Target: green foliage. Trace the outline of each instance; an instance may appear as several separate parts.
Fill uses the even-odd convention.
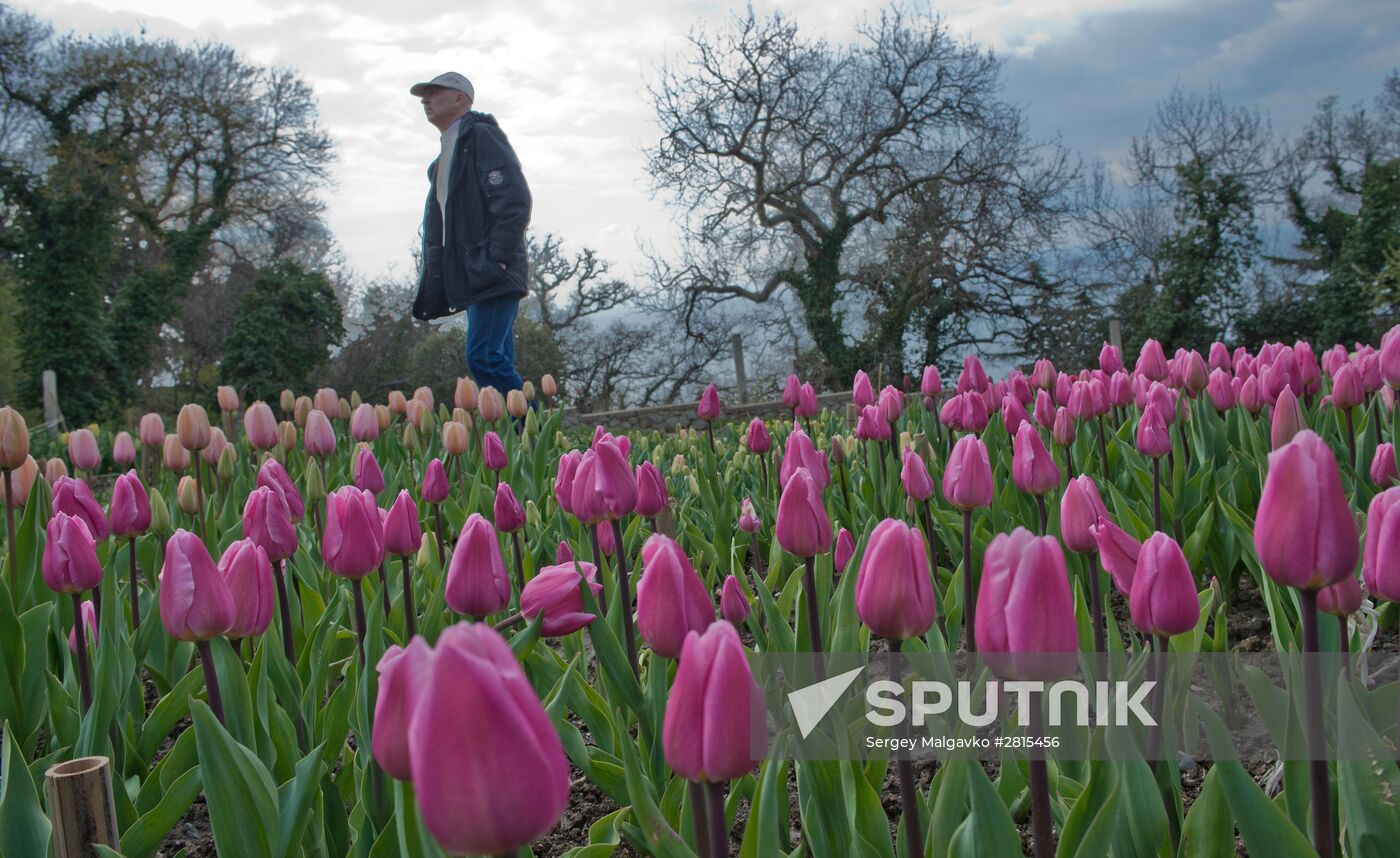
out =
[[[1161,287],[1147,309],[1142,326],[1149,336],[1158,338],[1169,353],[1178,347],[1205,349],[1211,341],[1222,336],[1223,311],[1238,300],[1241,277],[1252,265],[1259,242],[1254,217],[1254,204],[1247,184],[1236,176],[1218,173],[1209,163],[1197,157],[1177,167],[1176,230],[1157,249],[1162,270]]]
[[[0,263],[0,402],[14,401],[17,396],[16,385],[19,377],[20,355],[18,346],[19,336],[19,305],[18,282],[10,266]]]
[[[522,378],[534,380],[538,387],[538,379],[544,374],[549,373],[562,382],[566,375],[567,359],[562,345],[553,331],[540,322],[518,315],[514,327],[516,366]]]
[[[245,391],[245,400],[261,399],[275,401],[282,388],[289,386],[301,389],[308,387],[310,373],[328,358],[330,346],[339,344],[344,334],[340,305],[330,282],[324,274],[306,270],[296,263],[283,262],[259,272],[250,290],[240,301],[231,332],[225,342],[225,355],[221,368],[224,382]]]
[[[412,347],[403,363],[403,385],[410,390],[422,385],[432,388],[436,400],[451,403],[456,379],[465,373],[465,334],[461,328],[454,326],[430,333]]]

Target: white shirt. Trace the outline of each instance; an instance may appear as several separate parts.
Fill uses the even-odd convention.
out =
[[[458,135],[459,119],[441,133],[441,148],[435,180],[435,186],[436,198],[439,205],[443,224],[443,243],[445,246],[446,224],[445,204],[448,194],[452,162]]]

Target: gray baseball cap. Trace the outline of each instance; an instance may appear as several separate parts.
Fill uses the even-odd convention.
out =
[[[414,84],[410,89],[410,94],[414,96],[422,96],[427,87],[433,86],[446,88],[460,91],[466,94],[470,100],[475,101],[474,88],[471,82],[464,76],[455,72],[446,72],[435,77],[429,81]]]

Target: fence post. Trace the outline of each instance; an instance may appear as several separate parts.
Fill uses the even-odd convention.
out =
[[[53,844],[56,858],[85,858],[96,854],[95,843],[118,849],[119,841],[109,761],[107,757],[96,756],[81,758],[57,764],[45,772],[45,786],[49,801],[49,810],[53,825]]]
[[[746,375],[741,336],[737,332],[731,336],[732,347],[739,401],[742,405],[748,401],[746,382]]]
[[[61,411],[59,407],[56,383],[56,373],[52,370],[43,370],[42,375],[42,398],[45,424],[53,424],[62,419]]]
[[[1117,319],[1111,319],[1109,322],[1109,331],[1110,343],[1122,353],[1121,322]]]

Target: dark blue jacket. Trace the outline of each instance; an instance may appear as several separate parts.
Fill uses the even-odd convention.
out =
[[[517,157],[493,116],[472,111],[461,119],[451,167],[446,205],[447,231],[443,242],[442,213],[437,201],[435,182],[437,159],[428,167],[429,187],[422,228],[422,265],[413,315],[422,321],[452,315],[479,301],[509,296],[523,298],[528,294],[525,232],[530,218],[532,199]]]

